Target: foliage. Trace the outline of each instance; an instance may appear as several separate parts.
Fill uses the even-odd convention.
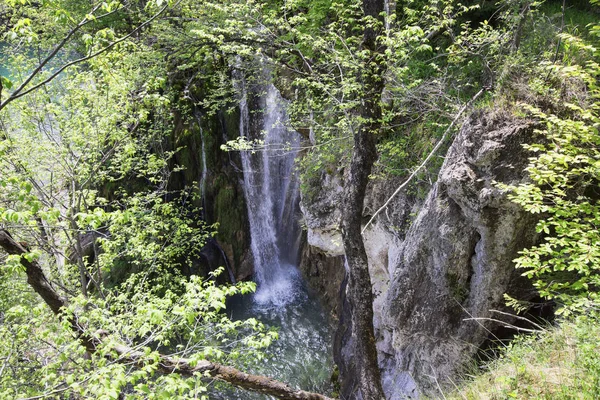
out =
[[[524,275],[534,279],[534,284],[542,296],[557,300],[562,306],[560,312],[583,311],[598,301],[600,254],[600,238],[597,227],[600,222],[600,198],[597,190],[600,179],[598,159],[600,158],[599,111],[600,88],[597,83],[600,68],[595,60],[591,59],[584,65],[547,65],[547,71],[563,81],[579,81],[587,87],[586,96],[580,98],[578,103],[567,103],[568,114],[561,116],[545,113],[535,107],[527,106],[528,111],[541,122],[541,128],[536,131],[543,142],[525,146],[537,155],[531,158],[527,170],[532,182],[514,187],[511,198],[531,213],[541,213],[543,217],[537,226],[537,232],[543,236],[542,243],[532,248],[524,250],[516,261],[517,267],[526,269]],[[568,35],[563,35],[563,39],[585,51],[598,55],[598,50]]]
[[[114,45],[109,52],[93,57],[36,91],[11,103],[0,116],[0,223],[32,250],[26,257],[38,260],[63,294],[70,295],[72,311],[90,331],[105,330],[109,339],[146,352],[144,365],[136,367],[110,360],[111,344],[89,358],[67,328],[53,319],[27,287],[17,258],[2,259],[0,350],[3,358],[0,377],[5,396],[46,394],[100,397],[163,398],[203,396],[205,381],[155,374],[158,350],[243,365],[275,336],[255,321],[229,321],[222,312],[227,296],[251,290],[249,285],[217,287],[211,279],[191,278],[201,246],[214,229],[201,223],[192,189],[176,193],[168,191],[174,150],[165,150],[164,143],[175,123],[174,108],[185,118],[208,116],[236,105],[236,80],[243,79],[250,85],[273,82],[290,101],[290,120],[312,141],[301,162],[304,195],[314,196],[323,174],[343,174],[352,153],[351,137],[367,122],[359,114],[365,99],[365,79],[385,83],[377,135],[381,157],[377,175],[400,174],[410,170],[432,146],[457,106],[482,86],[508,88],[517,74],[527,77],[528,90],[559,104],[563,88],[548,84],[538,64],[560,52],[562,64],[543,70],[553,82],[580,82],[586,95],[555,111],[532,107],[528,110],[547,126],[538,132],[546,141],[529,147],[544,156],[532,159],[529,169],[533,183],[515,188],[513,198],[529,210],[549,216],[537,228],[547,236],[541,246],[525,251],[517,263],[536,279],[540,292],[578,310],[597,301],[598,181],[598,65],[585,62],[595,50],[565,30],[554,51],[555,22],[547,23],[536,17],[523,28],[529,12],[536,16],[537,1],[503,0],[489,17],[477,22],[470,18],[478,9],[449,0],[408,1],[389,13],[382,27],[374,18],[364,18],[360,0],[223,1],[101,1],[94,10],[85,2],[65,0],[35,2],[11,0],[0,6],[0,18],[7,18],[2,31],[9,47],[10,74],[1,77],[0,101],[23,83],[45,53],[42,49],[61,48],[27,87],[44,82],[60,64]],[[383,50],[374,61],[361,45],[365,29],[383,28],[377,43]],[[114,43],[165,5],[169,11],[131,38]],[[385,74],[365,77],[365,66],[385,65]],[[228,189],[216,196],[220,206],[230,204],[232,195]],[[516,34],[535,33],[517,49]],[[64,47],[59,43],[73,31]],[[540,25],[544,34],[534,35]]]
[[[0,297],[0,398],[37,396],[111,398],[201,398],[210,382],[200,375],[193,379],[157,374],[157,354],[173,354],[196,362],[205,359],[243,366],[261,358],[260,350],[277,337],[256,320],[231,321],[223,311],[228,297],[255,290],[251,283],[220,287],[214,283],[222,269],[209,275],[196,269],[199,253],[214,227],[207,227],[200,219],[192,191],[169,192],[169,163],[176,150],[165,150],[164,145],[172,127],[173,92],[169,89],[163,55],[140,41],[131,40],[66,72],[50,84],[13,102],[0,115],[0,227],[8,230],[31,251],[26,257],[39,262],[59,292],[69,299],[69,310],[88,333],[106,335],[100,350],[88,355],[68,323],[61,323],[27,286],[18,256],[2,257]],[[21,48],[10,57],[11,79],[18,83],[37,64],[36,55]],[[141,364],[133,366],[113,355],[112,345],[126,345],[145,354]],[[31,22],[51,30],[53,9],[22,6],[38,19]],[[79,35],[69,46],[103,46]],[[34,82],[45,79],[52,71],[44,69]],[[46,39],[34,38],[35,44],[42,45]],[[82,17],[73,16],[65,26]],[[58,26],[55,35],[65,32]],[[105,32],[108,41],[114,34]]]
[[[98,242],[103,251],[98,257],[99,264],[103,267],[103,278],[106,283],[121,283],[129,273],[144,271],[145,279],[152,277],[153,286],[152,291],[157,292],[159,287],[169,287],[168,283],[173,277],[173,273],[177,272],[189,275],[193,274],[205,276],[207,271],[199,271],[195,264],[200,256],[200,251],[206,241],[212,234],[199,219],[200,211],[188,205],[193,203],[192,194],[186,193],[165,203],[162,193],[142,193],[120,199],[121,208],[108,213],[98,210],[93,215],[99,219],[106,228],[108,234]],[[170,286],[176,286],[171,281]]]
[[[245,293],[254,289],[252,282],[229,287],[216,287],[213,279],[203,280],[197,277],[179,283],[184,287],[183,295],[167,292],[159,296],[152,293],[156,291],[148,282],[141,284],[141,290],[131,290],[132,283],[139,286],[142,276],[135,276],[123,285],[125,290],[115,290],[106,294],[104,298],[74,298],[68,312],[75,312],[80,316],[78,323],[86,326],[92,333],[98,329],[109,332],[101,349],[90,356],[74,337],[68,325],[60,324],[44,305],[37,303],[29,289],[24,288],[19,297],[4,297],[11,292],[2,291],[3,323],[0,327],[0,350],[3,355],[3,373],[0,377],[0,398],[10,398],[39,395],[82,396],[103,399],[114,399],[124,396],[128,399],[141,399],[198,398],[205,395],[207,383],[198,377],[194,379],[184,379],[176,375],[162,375],[156,372],[158,351],[164,354],[167,348],[179,355],[190,355],[192,361],[207,359],[244,365],[260,356],[257,350],[269,344],[276,334],[265,330],[257,320],[231,321],[222,313],[227,297],[237,293]],[[143,368],[125,363],[115,357],[105,358],[112,352],[112,345],[125,343],[135,350],[145,352]],[[18,290],[20,278],[14,275],[11,281]]]
[[[42,92],[34,92],[25,100],[15,100],[10,114],[3,114],[1,121],[3,140],[0,145],[2,154],[0,184],[5,189],[0,197],[0,217],[4,226],[14,231],[23,240],[38,248],[58,264],[51,270],[61,281],[63,272],[68,275],[65,260],[83,269],[86,260],[83,253],[86,237],[101,235],[106,231],[107,214],[122,212],[122,197],[137,186],[157,196],[165,195],[166,164],[172,153],[161,151],[160,144],[165,134],[170,118],[167,108],[170,100],[160,93],[162,89],[156,78],[144,80],[143,63],[150,56],[138,54],[132,46],[129,54],[116,58],[114,54],[93,60],[88,70],[75,70]],[[13,61],[26,70],[30,64],[23,54]],[[139,80],[130,80],[127,76],[139,76]],[[139,135],[137,131],[143,129],[145,134]],[[145,69],[149,73],[154,73],[153,69]]]

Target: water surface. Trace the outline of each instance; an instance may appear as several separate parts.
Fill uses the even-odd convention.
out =
[[[267,356],[247,372],[268,376],[286,383],[295,388],[330,395],[333,390],[331,376],[333,369],[332,344],[332,327],[327,313],[303,283],[299,274],[290,292],[294,300],[282,306],[257,302],[254,295],[240,296],[231,299],[228,305],[228,311],[231,318],[236,320],[254,317],[269,326],[278,327],[279,339],[263,352]],[[231,400],[250,400],[267,399],[271,397],[228,387],[213,388],[210,399]]]

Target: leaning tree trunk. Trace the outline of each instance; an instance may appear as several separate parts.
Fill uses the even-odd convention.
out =
[[[364,33],[362,46],[365,53],[360,78],[363,89],[362,99],[360,109],[361,124],[354,134],[354,149],[350,167],[350,173],[345,185],[345,199],[342,224],[342,234],[348,269],[347,297],[352,317],[351,322],[351,334],[355,340],[354,360],[358,374],[358,385],[356,397],[366,400],[379,400],[384,398],[378,362],[373,323],[373,299],[372,286],[368,268],[368,261],[361,233],[363,208],[366,189],[373,164],[376,159],[375,135],[381,128],[381,96],[384,86],[385,65],[383,59],[383,47],[377,43],[383,26],[382,16],[384,11],[384,0],[363,0],[364,16],[375,18],[381,25],[368,23]]]

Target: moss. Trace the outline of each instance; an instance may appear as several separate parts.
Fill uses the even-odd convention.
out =
[[[332,383],[334,390],[332,394],[333,397],[339,397],[339,393],[341,392],[340,371],[338,366],[336,365],[335,365],[330,378],[330,382]]]
[[[224,177],[218,177],[213,184],[213,188],[216,192],[213,208],[215,219],[218,224],[218,232],[216,236],[219,241],[229,243],[235,243],[240,240],[240,234],[244,233],[245,209],[245,204],[238,194],[234,187],[226,182]],[[236,263],[242,258],[243,246],[238,244],[233,246],[234,256]]]
[[[218,128],[218,122],[216,117],[204,119],[202,125],[202,131],[198,133],[198,141],[199,145],[198,149],[199,155],[200,169],[202,166],[201,154],[202,148],[202,143],[204,143],[204,148],[205,152],[207,169],[210,171],[215,170],[217,165],[220,151],[220,143],[218,136],[220,131]]]
[[[240,135],[239,130],[240,114],[239,110],[236,106],[235,108],[231,108],[225,111],[220,113],[220,117],[222,121],[226,136],[230,139],[234,139]]]
[[[185,181],[188,185],[197,180],[198,175],[196,169],[196,164],[197,160],[195,156],[191,151],[189,145],[179,150],[177,157],[177,162],[181,168],[185,168],[181,171],[185,177]]]

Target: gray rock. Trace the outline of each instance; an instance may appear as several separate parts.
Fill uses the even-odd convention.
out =
[[[503,307],[503,295],[511,290],[511,285],[519,280],[512,261],[522,248],[533,243],[535,236],[535,220],[508,199],[505,193],[496,186],[494,182],[517,183],[526,179],[525,169],[528,155],[521,145],[531,139],[532,124],[503,114],[489,115],[479,111],[464,124],[448,152],[438,178],[422,208],[407,234],[401,251],[393,266],[393,275],[387,292],[380,331],[383,353],[381,358],[389,383],[386,388],[391,399],[414,393],[415,386],[428,395],[433,395],[459,372],[464,363],[472,357],[494,328],[488,318],[492,317],[490,310]],[[398,376],[397,381],[389,377]]]
[[[526,179],[525,169],[529,155],[521,146],[532,138],[533,124],[505,114],[479,111],[473,114],[464,124],[447,153],[437,181],[432,187],[424,203],[401,192],[364,234],[375,298],[374,307],[374,322],[385,389],[389,399],[414,398],[421,393],[433,395],[459,372],[464,363],[473,357],[495,326],[486,319],[492,316],[490,310],[504,306],[503,294],[508,292],[525,298],[533,294],[514,269],[513,260],[521,249],[532,244],[535,239],[535,219],[511,202],[495,183],[517,183]],[[322,189],[317,198],[310,202],[303,199],[302,206],[309,244],[314,247],[313,252],[339,257],[343,252],[339,226],[342,189],[342,176],[324,176]],[[371,183],[365,205],[365,221],[388,197],[402,181],[398,179],[386,181],[380,180]],[[352,359],[344,356],[350,354],[351,339],[342,335],[336,342],[337,360],[341,371],[352,371]],[[338,286],[342,267],[338,261],[336,268],[338,272],[330,283]],[[318,265],[312,273],[320,276],[321,286],[328,275],[318,272]]]

